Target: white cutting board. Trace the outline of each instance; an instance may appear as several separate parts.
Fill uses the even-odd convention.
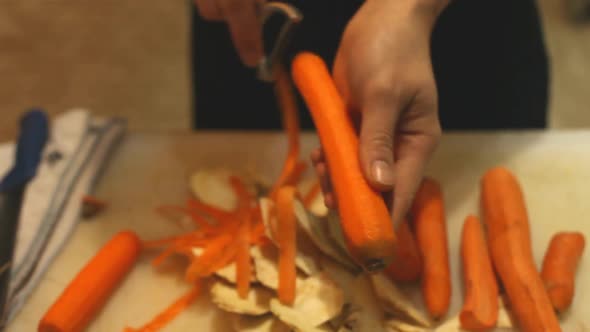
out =
[[[258,171],[272,178],[277,175],[286,151],[286,142],[281,134],[229,134],[206,134],[178,136],[130,135],[119,149],[97,188],[97,196],[109,201],[110,206],[101,216],[81,224],[61,255],[49,270],[45,279],[31,298],[28,304],[9,327],[8,332],[35,331],[40,318],[75,274],[114,233],[125,228],[133,229],[144,238],[156,238],[173,234],[177,230],[152,212],[156,205],[182,203],[188,194],[187,180],[192,171],[200,167],[224,166]],[[460,280],[459,244],[460,232],[465,216],[470,213],[477,213],[477,202],[479,195],[479,178],[488,167],[503,165],[513,170],[522,183],[530,215],[535,259],[540,263],[551,235],[559,230],[578,230],[590,237],[590,131],[570,132],[471,134],[446,134],[426,173],[437,178],[443,185],[446,203],[451,263],[454,289],[449,317],[457,314],[462,302],[462,288]],[[117,332],[127,325],[137,327],[146,322],[186,290],[180,271],[174,264],[166,271],[154,271],[149,264],[149,258],[144,256],[89,328],[88,332]],[[230,331],[228,316],[214,309],[205,298],[182,314],[166,328],[163,332],[184,331]],[[590,254],[586,251],[577,276],[576,294],[571,311],[563,321],[563,330],[567,332],[590,331],[590,306],[582,300],[590,298]],[[305,155],[318,144],[315,136],[305,135],[302,146]]]

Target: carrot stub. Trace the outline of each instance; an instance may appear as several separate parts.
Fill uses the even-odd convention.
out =
[[[470,214],[466,219],[463,226],[461,241],[461,255],[463,267],[464,295],[464,303],[459,316],[462,328],[471,331],[483,331],[491,329],[496,325],[499,307],[498,298],[498,286],[489,255],[483,229],[478,218]]]
[[[548,292],[553,307],[559,312],[566,310],[571,304],[574,296],[575,280],[575,275],[577,267],[585,247],[585,240],[584,235],[578,232],[561,232],[554,235],[551,241],[544,258],[541,274],[542,279]]]
[[[439,184],[433,178],[425,178],[416,194],[411,211],[414,218],[414,227],[417,241],[423,260],[422,291],[425,303],[428,311],[432,317],[438,319],[445,315],[449,308],[451,296],[451,282],[449,262],[448,244],[443,195]]]
[[[422,271],[422,258],[415,239],[410,228],[407,220],[404,220],[397,230],[397,241],[395,253],[395,261],[387,267],[386,271],[388,275],[393,281],[406,282],[414,281],[420,278]]]
[[[131,269],[137,259],[141,249],[141,243],[139,239],[133,232],[124,231],[117,234],[107,242],[76,276],[42,318],[38,327],[38,332],[82,332],[95,315],[102,307],[108,298]]]
[[[302,52],[295,57],[292,66],[292,75],[295,83],[310,111],[324,150],[339,210],[343,230],[349,251],[356,261],[368,271],[382,270],[392,262],[395,244],[395,235],[390,216],[385,203],[380,194],[369,185],[364,176],[359,161],[359,141],[344,103],[323,60],[316,55],[308,52]]]
[[[296,251],[296,218],[294,212],[294,200],[296,196],[296,191],[295,187],[290,186],[280,187],[277,193],[277,204],[276,208],[278,223],[277,241],[279,248],[279,273],[278,296],[280,301],[284,304],[288,305],[292,304],[295,298],[296,284],[296,267],[295,263]]]
[[[488,233],[488,245],[494,267],[500,278],[505,289],[519,327],[526,332],[555,331],[561,331],[556,315],[553,309],[546,290],[533,260],[528,220],[522,192],[518,181],[510,171],[502,167],[496,167],[487,171],[483,176],[481,183],[481,206]]]

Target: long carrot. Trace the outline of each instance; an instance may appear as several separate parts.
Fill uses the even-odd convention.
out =
[[[382,270],[392,262],[395,244],[395,234],[389,213],[380,193],[370,187],[364,176],[359,163],[359,141],[343,101],[323,60],[316,55],[308,52],[303,52],[295,56],[292,66],[293,77],[297,87],[310,110],[324,150],[332,181],[345,237],[349,251],[359,264],[369,271]]]
[[[109,240],[75,277],[41,319],[38,328],[38,332],[82,332],[94,316],[101,308],[112,293],[128,273],[137,259],[141,249],[140,239],[131,231],[122,231]]]
[[[484,181],[482,185],[487,187],[491,186],[492,190],[486,192],[481,197],[482,203],[486,208],[481,209],[483,220],[504,220],[504,223],[493,223],[488,226],[494,228],[488,231],[497,234],[503,230],[495,228],[505,228],[511,227],[516,224],[520,227],[523,233],[523,248],[532,250],[530,232],[529,220],[524,197],[519,185],[513,175],[507,170],[499,167],[488,170],[490,176],[484,175]],[[502,200],[503,208],[493,208],[498,200]],[[485,181],[486,178],[490,178],[494,181]]]
[[[502,167],[496,167],[487,171],[483,176],[481,183],[481,206],[488,233],[488,244],[493,264],[502,282],[519,326],[524,332],[561,331],[556,315],[552,307],[549,297],[533,260],[528,220],[522,192],[518,181],[510,171]]]
[[[461,253],[463,269],[464,288],[464,303],[461,312],[459,316],[462,328],[471,331],[483,331],[491,329],[496,326],[499,308],[498,299],[498,286],[489,255],[486,241],[482,227],[478,218],[470,214],[464,222],[461,240]]]
[[[397,241],[394,262],[387,267],[386,271],[389,277],[394,281],[405,282],[414,281],[420,278],[422,271],[422,258],[415,239],[411,231],[407,219],[397,228]]]
[[[439,184],[434,179],[426,177],[422,182],[416,195],[411,209],[417,241],[423,260],[422,292],[426,306],[431,316],[438,319],[445,315],[449,308],[452,289],[450,273],[447,233],[443,194]]]
[[[156,316],[153,320],[140,328],[125,328],[123,332],[155,332],[160,330],[174,319],[179,314],[196,300],[200,294],[201,290],[201,282],[196,282],[192,289],[191,289],[184,295],[174,302],[162,312]]]
[[[541,275],[553,306],[559,312],[566,310],[571,304],[573,299],[575,286],[575,275],[578,264],[585,247],[585,239],[583,234],[579,232],[561,232],[554,235],[551,241],[544,258]]]
[[[277,204],[276,208],[277,212],[278,224],[277,240],[279,248],[279,273],[278,296],[280,301],[284,304],[288,305],[292,304],[295,298],[296,284],[296,267],[295,263],[296,251],[296,220],[294,212],[294,201],[296,193],[295,187],[290,186],[280,187],[277,193]]]

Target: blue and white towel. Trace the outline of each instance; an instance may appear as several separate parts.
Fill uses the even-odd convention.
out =
[[[43,158],[36,175],[27,188],[20,217],[10,285],[8,321],[10,321],[22,307],[31,293],[42,279],[48,267],[66,242],[80,219],[83,197],[90,192],[107,161],[110,154],[125,133],[126,127],[125,121],[117,118],[107,119],[93,117],[87,110],[75,109],[56,117],[50,125],[50,137],[43,153]],[[13,163],[15,143],[0,144],[0,174],[5,174]]]

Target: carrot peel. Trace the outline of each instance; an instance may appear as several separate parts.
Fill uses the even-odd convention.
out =
[[[288,305],[292,304],[295,298],[296,284],[296,267],[295,263],[296,249],[296,220],[294,212],[294,202],[296,191],[294,187],[290,186],[280,187],[277,193],[277,207],[278,229],[277,240],[279,248],[279,275],[278,296],[280,301],[284,304]]]

